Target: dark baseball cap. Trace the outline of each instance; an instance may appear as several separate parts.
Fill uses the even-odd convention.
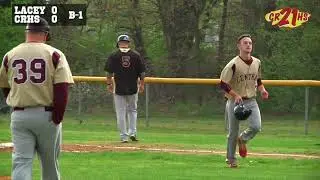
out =
[[[120,35],[117,40],[117,42],[121,41],[125,41],[130,42],[130,37],[127,35]]]

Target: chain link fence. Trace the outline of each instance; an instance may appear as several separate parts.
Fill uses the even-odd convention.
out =
[[[145,125],[148,126],[155,119],[170,117],[192,117],[196,120],[202,117],[213,118],[220,117],[221,122],[224,120],[225,106],[225,100],[222,92],[217,86],[205,85],[186,85],[164,84],[146,84],[145,93],[139,94],[138,109],[138,117],[144,120]],[[271,98],[267,101],[262,101],[258,95],[257,99],[263,117],[280,121],[284,119],[292,119],[299,123],[306,134],[308,131],[308,120],[316,120],[319,114],[320,104],[318,98],[318,87],[267,87]],[[107,90],[107,85],[99,83],[78,82],[71,89],[67,113],[75,115],[81,120],[82,115],[91,116],[95,116],[99,115],[106,116],[115,116],[113,101],[113,96]],[[275,93],[287,98],[285,102],[279,102]],[[179,92],[181,96],[177,97],[171,94],[172,91]],[[296,93],[294,97],[292,91]],[[202,92],[201,94],[196,92]]]

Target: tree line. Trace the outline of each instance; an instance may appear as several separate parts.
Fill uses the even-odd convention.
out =
[[[104,75],[103,67],[107,57],[115,50],[116,38],[121,33],[129,34],[132,39],[132,45],[143,57],[147,66],[147,75],[161,77],[177,77],[218,78],[222,69],[229,60],[237,55],[236,38],[243,33],[248,33],[253,36],[254,46],[254,55],[262,60],[263,79],[319,79],[319,71],[320,64],[318,51],[320,47],[319,18],[319,3],[315,0],[302,1],[294,0],[290,1],[278,0],[129,0],[77,0],[72,3],[85,3],[87,7],[87,25],[79,27],[52,27],[53,40],[49,43],[65,52],[74,75]],[[195,104],[200,107],[205,106],[211,106],[213,101],[220,105],[223,101],[222,91],[217,86],[201,86],[153,85],[151,89],[152,99],[155,103],[159,100],[165,104]],[[269,102],[264,103],[264,108],[271,111],[292,112],[300,112],[304,110],[304,88],[272,87],[270,91],[271,98]],[[295,29],[279,28],[266,21],[264,17],[268,12],[289,6],[287,7],[296,7],[301,10],[309,12],[312,16],[309,22]],[[0,38],[2,42],[0,51],[1,55],[24,40],[23,27],[11,26],[11,9],[2,7],[0,21]],[[319,89],[311,87],[311,111],[319,111],[320,101]],[[71,3],[71,1],[65,0],[51,0],[50,3]],[[45,1],[34,0],[26,1],[21,0],[17,2],[45,3]],[[96,89],[101,87],[91,86]]]

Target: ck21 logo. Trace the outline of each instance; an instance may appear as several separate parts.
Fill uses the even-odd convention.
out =
[[[275,26],[282,27],[295,28],[300,26],[304,23],[310,20],[311,14],[307,12],[303,12],[295,8],[285,7],[287,8],[280,9],[275,11],[271,11],[271,12],[265,15],[265,19],[269,22],[272,22],[272,25]]]

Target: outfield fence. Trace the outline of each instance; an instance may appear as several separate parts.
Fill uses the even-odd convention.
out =
[[[148,128],[150,124],[150,113],[149,109],[150,101],[150,93],[151,95],[150,89],[152,85],[159,84],[164,84],[187,85],[197,85],[195,86],[204,85],[217,85],[220,81],[220,79],[211,79],[189,78],[168,78],[150,77],[146,77],[145,80],[146,85],[144,95],[145,102],[144,106],[145,110],[145,124]],[[312,86],[317,88],[320,87],[320,81],[312,80],[263,80],[263,84],[267,87],[270,86],[279,87],[283,86],[290,87],[304,87],[305,91],[304,92],[304,133],[308,135],[308,131],[309,109],[310,109],[309,104],[310,95],[309,90]],[[87,83],[105,83],[106,80],[105,77],[85,76],[73,76],[77,86],[77,84],[86,83],[82,85],[87,85]],[[83,104],[82,102],[86,95],[76,87],[77,95],[77,111],[80,116],[83,108]],[[103,103],[103,98],[96,97],[98,98],[92,103],[95,104]],[[101,93],[107,94],[105,85],[100,88]],[[225,118],[225,127],[227,130],[227,118]],[[95,89],[93,94],[97,95],[99,94]]]

